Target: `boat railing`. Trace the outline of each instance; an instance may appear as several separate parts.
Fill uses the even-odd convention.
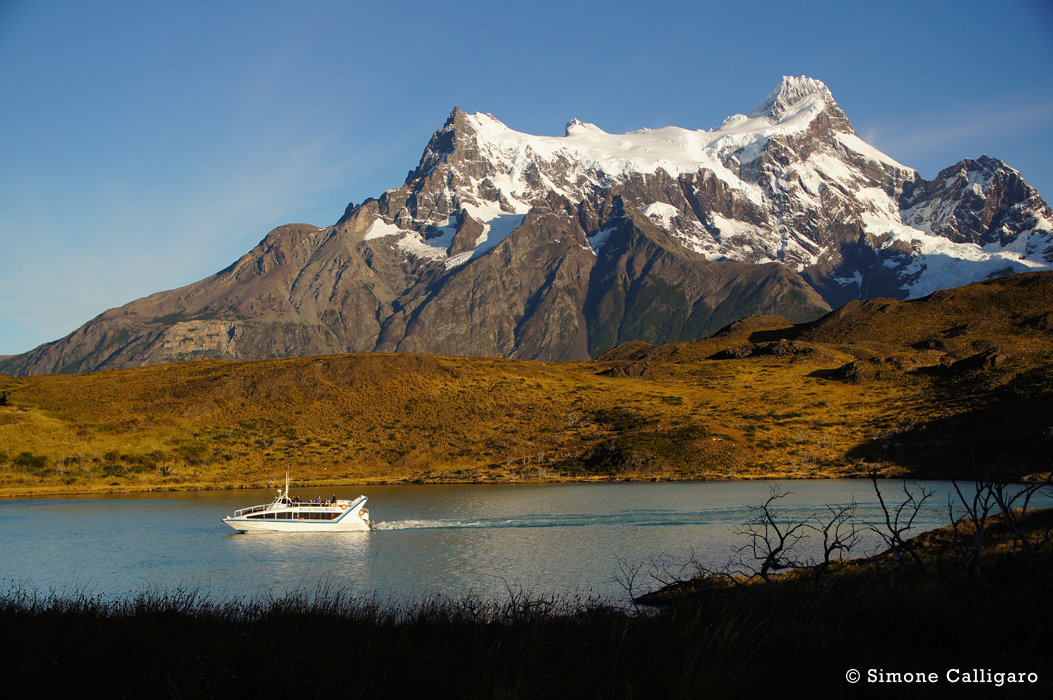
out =
[[[326,507],[330,508],[335,507],[344,506],[345,509],[357,503],[359,499],[353,500],[340,500],[335,503],[330,501],[316,502],[311,501],[295,502],[291,501],[281,503],[277,505],[274,503],[254,506],[235,511],[233,517],[237,518],[278,507],[289,509],[294,508],[321,508]]]
[[[272,504],[266,504],[264,505],[260,505],[235,511],[234,517],[239,517],[257,512],[263,511],[269,509]]]

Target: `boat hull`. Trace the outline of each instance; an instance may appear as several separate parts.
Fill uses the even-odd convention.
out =
[[[351,514],[339,521],[281,520],[251,520],[244,518],[224,518],[223,522],[236,530],[243,532],[353,532],[358,531],[367,532],[371,529],[369,523],[363,520],[356,515]]]

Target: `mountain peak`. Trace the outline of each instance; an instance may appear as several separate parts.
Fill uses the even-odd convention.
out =
[[[586,134],[590,133],[597,134],[607,134],[604,131],[594,124],[583,122],[575,118],[566,123],[565,136],[569,136],[577,134]]]
[[[821,81],[804,76],[798,77],[784,76],[780,84],[769,95],[765,101],[751,112],[749,116],[754,117],[766,116],[775,121],[780,121],[788,114],[794,112],[809,98],[814,96],[819,98],[826,105],[836,107],[836,103],[829,89]]]
[[[408,172],[406,183],[430,172],[456,150],[458,136],[471,131],[467,124],[470,117],[456,105],[450,113],[442,128],[434,133],[428,145],[425,149],[417,168]]]

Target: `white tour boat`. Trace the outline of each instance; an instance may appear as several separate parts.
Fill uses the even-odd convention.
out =
[[[278,495],[272,503],[237,510],[232,516],[224,517],[222,521],[239,532],[256,531],[370,531],[373,525],[365,505],[367,497],[363,496],[350,500],[320,501],[302,501],[289,497],[289,481],[287,475],[284,493],[279,488]]]

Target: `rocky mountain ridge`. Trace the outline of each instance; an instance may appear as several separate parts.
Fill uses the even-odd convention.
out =
[[[321,229],[301,223],[279,227],[229,268],[205,280],[107,311],[67,337],[0,363],[0,372],[11,374],[78,372],[208,357],[244,359],[371,351],[417,352],[567,360],[586,359],[629,339],[658,343],[702,337],[745,315],[774,313],[795,322],[811,320],[851,300],[878,296],[911,297],[1001,274],[1053,267],[1053,212],[1016,171],[992,157],[961,161],[930,182],[861,141],[823,83],[808,78],[786,78],[758,108],[707,132],[668,127],[614,135],[573,119],[562,137],[538,137],[516,132],[489,115],[453,111],[402,186],[347,209],[336,225]]]

